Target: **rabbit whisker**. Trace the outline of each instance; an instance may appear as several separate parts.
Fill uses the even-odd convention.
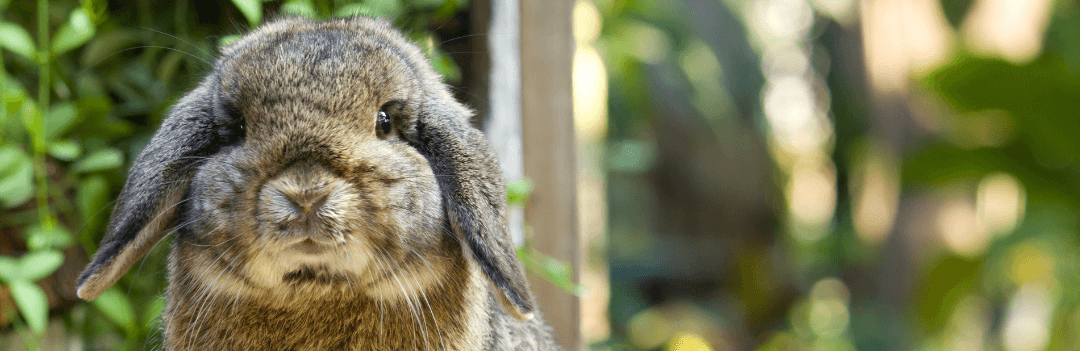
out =
[[[397,279],[396,272],[390,267],[388,262],[383,258],[382,249],[375,246],[376,251],[374,251],[376,259],[378,259],[380,267],[386,275],[386,280],[390,282],[390,278]],[[414,336],[415,334],[415,328],[410,328]],[[398,286],[402,288],[400,284],[400,281],[398,281]]]
[[[195,302],[197,312],[195,320],[190,324],[188,329],[181,338],[181,340],[185,340],[190,332],[194,330],[205,311],[205,305],[212,292],[212,281],[210,286],[201,288],[200,296]],[[227,253],[237,244],[235,242],[224,250],[215,259],[208,263],[205,269],[197,275],[192,275],[192,279],[203,276]],[[198,289],[201,284],[194,282],[189,285],[194,289]]]
[[[356,263],[356,260],[353,259],[349,251],[351,251],[338,246],[334,246],[335,253],[341,252],[345,256],[346,260],[350,264]],[[355,290],[353,290],[352,282],[350,278],[350,274],[345,274],[344,276],[346,281],[348,285],[348,289],[347,292],[351,293]]]
[[[154,243],[144,256],[138,261],[140,261],[139,265],[134,273],[134,276],[138,276],[140,274],[143,267],[150,252],[152,252],[163,240],[159,240]],[[169,230],[163,237],[168,236],[172,234],[180,227],[185,226],[192,222],[187,223],[183,223],[176,226]],[[133,285],[130,285],[125,295],[130,296],[130,292]],[[188,199],[179,201],[181,202],[187,201]],[[173,205],[174,206],[179,205],[179,202]]]
[[[145,48],[155,48],[171,50],[185,54],[202,62],[212,67],[214,65],[206,60],[185,51],[173,48],[163,46],[147,45],[140,45],[142,46],[137,46],[119,50],[107,56],[88,66],[86,69],[92,68],[112,57],[123,52],[133,50]]]
[[[380,320],[379,327],[379,344],[383,346],[383,337],[384,333],[383,326],[384,321],[385,313],[381,299],[375,298],[376,302],[379,308],[379,316]],[[377,265],[380,263],[374,260],[370,260],[366,266],[368,272],[368,276],[371,277],[372,283],[376,277],[372,270],[371,264],[373,263]],[[369,251],[374,252],[373,250],[369,250],[373,247],[368,246]],[[376,268],[376,270],[381,270],[381,266]]]
[[[146,27],[138,26],[135,28],[138,28],[155,32],[164,35],[171,37],[180,41],[187,44],[192,47],[209,56],[213,57],[213,55],[194,44],[176,36],[171,34]]]
[[[86,220],[79,229],[76,233],[81,233],[85,230],[87,225],[89,224],[91,219],[95,218],[99,215],[106,209],[110,206],[116,203],[120,199],[116,199],[103,206]]]
[[[479,36],[485,36],[491,34],[489,33],[474,33],[476,34],[472,34],[460,36],[453,38],[445,40],[436,45],[437,46],[441,46],[446,43],[449,42],[462,39]]]
[[[419,289],[420,284],[417,280],[417,272],[410,268],[410,270],[413,274],[413,279],[417,286],[418,286],[419,294],[423,299],[425,305],[427,305],[429,313],[431,314],[432,320],[436,327],[436,332],[438,336],[443,350],[445,350],[446,346],[442,336],[441,329],[438,324],[438,319],[435,314],[427,297],[427,293],[423,289]],[[428,267],[431,272],[441,284],[441,282],[438,278],[438,276],[432,267],[429,264]],[[409,249],[420,258],[426,262],[425,260],[410,247]],[[425,319],[425,325],[426,323],[426,317]]]
[[[235,265],[236,260],[245,255],[236,252],[236,257],[233,258],[209,284],[205,287],[201,305],[197,308],[199,311],[196,317],[196,321],[192,323],[192,327],[196,327],[204,313],[214,308],[215,304],[220,297],[227,295],[223,293],[214,293],[214,287],[225,273],[229,273],[231,275],[235,275],[234,270],[242,265]],[[189,340],[189,345],[197,344],[200,338],[198,329],[195,333]],[[221,255],[216,260],[211,262],[211,265],[207,267],[208,269],[220,260]],[[233,307],[239,298],[240,294],[237,292]],[[232,246],[228,249],[224,250],[223,254],[228,253]],[[209,299],[205,298],[210,295]],[[206,271],[202,273],[205,275]]]
[[[421,338],[424,340],[425,350],[429,350],[427,320],[423,313],[422,309],[420,305],[420,300],[417,295],[418,291],[422,290],[419,283],[416,279],[415,273],[410,276],[414,282],[410,282],[407,276],[404,278],[405,284],[409,287],[408,291],[403,290],[407,297],[407,300],[410,301],[410,307],[415,309],[414,312],[414,316],[421,329]],[[399,271],[404,271],[408,268],[408,273],[414,273],[403,261],[401,265],[399,265],[397,260],[387,252],[387,257],[392,261]],[[412,286],[415,281],[416,287]]]
[[[416,307],[413,302],[412,297],[406,290],[402,281],[397,273],[400,271],[400,267],[390,254],[382,248],[380,248],[384,254],[385,259],[392,261],[395,268],[390,268],[394,272],[393,276],[399,287],[403,295],[405,296],[409,309],[413,316],[417,326],[420,328],[421,337],[426,336],[426,331],[423,325],[420,325],[420,322]],[[413,330],[414,336],[416,331],[414,328]],[[414,349],[416,341],[414,338]],[[426,345],[426,337],[425,339],[425,347]]]
[[[234,301],[232,305],[232,309],[235,314],[237,304],[239,300],[242,295],[242,290],[238,290],[235,295]],[[245,266],[249,262],[246,262],[252,258],[249,252],[243,252],[246,254],[244,262],[236,267]],[[260,252],[266,245],[269,241],[265,241],[261,244],[255,248],[254,252]],[[247,288],[247,284],[240,284],[239,289]],[[251,231],[245,232],[245,235],[250,232],[253,231],[252,229]]]
[[[380,344],[382,344],[385,333],[384,327],[385,315],[385,308],[382,299],[376,299],[379,307],[380,313],[379,338]],[[374,246],[369,246],[369,251],[375,254],[377,259],[370,261],[376,264],[376,271],[384,271],[386,270],[378,258],[379,253],[376,251]],[[373,274],[371,279],[381,278],[381,276],[376,278]],[[373,280],[373,282],[379,282],[374,280]],[[370,272],[370,265],[369,270]]]

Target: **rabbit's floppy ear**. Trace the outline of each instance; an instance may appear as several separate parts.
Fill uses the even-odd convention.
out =
[[[217,74],[211,74],[195,89],[180,99],[133,164],[114,208],[106,234],[91,261],[78,279],[77,295],[84,300],[92,300],[112,285],[137,261],[147,254],[154,244],[165,236],[169,227],[174,224],[178,205],[186,190],[193,172],[193,164],[238,137],[236,124],[222,103]]]
[[[450,98],[444,97],[441,102],[425,104],[416,123],[414,141],[418,150],[427,157],[435,173],[440,187],[451,226],[458,236],[464,238],[483,271],[494,285],[499,289],[502,305],[519,319],[526,320],[531,317],[534,305],[523,268],[518,259],[508,229],[506,218],[506,189],[496,156],[482,133],[468,124],[468,112],[456,102],[449,102]]]

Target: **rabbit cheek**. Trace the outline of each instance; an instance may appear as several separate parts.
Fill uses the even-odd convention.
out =
[[[433,173],[426,160],[410,148],[403,148],[391,159],[404,161],[380,166],[387,175],[370,174],[369,179],[379,179],[376,192],[382,192],[376,197],[386,201],[378,206],[377,217],[385,228],[370,235],[375,244],[372,272],[365,292],[370,296],[383,301],[402,302],[428,295],[427,290],[444,282],[450,259],[444,251],[445,240],[457,245],[457,239],[447,236],[443,230],[442,199]]]
[[[181,226],[177,232],[174,249],[171,258],[171,269],[178,278],[198,282],[198,293],[244,295],[251,293],[251,288],[245,289],[244,268],[253,239],[250,222],[242,219],[244,177],[229,162],[230,151],[226,151],[211,158],[199,168],[190,185],[188,198],[182,204],[184,208]]]

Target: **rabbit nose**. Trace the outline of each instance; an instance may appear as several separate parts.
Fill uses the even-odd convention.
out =
[[[280,189],[276,189],[287,199],[294,210],[304,215],[312,215],[317,213],[320,208],[325,204],[330,192],[327,186],[317,189],[310,188],[297,190],[293,189],[286,190]]]

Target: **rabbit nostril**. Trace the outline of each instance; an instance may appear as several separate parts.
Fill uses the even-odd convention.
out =
[[[329,193],[323,189],[317,190],[305,189],[307,190],[296,192],[283,194],[289,201],[290,205],[298,212],[304,214],[315,214],[319,209],[323,207],[327,200]]]

